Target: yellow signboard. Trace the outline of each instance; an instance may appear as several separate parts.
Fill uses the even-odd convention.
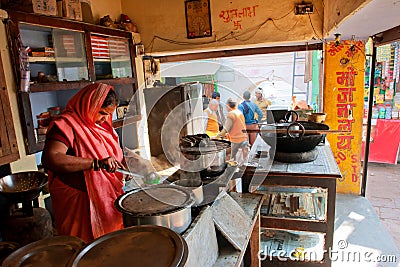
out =
[[[359,194],[360,190],[361,170],[361,160],[362,128],[364,88],[365,44],[361,41],[355,41],[343,41],[339,44],[332,42],[326,44],[324,62],[325,70],[323,103],[324,111],[327,115],[325,123],[329,125],[331,129],[336,129],[349,132],[340,134],[329,134],[327,137],[343,177],[338,182],[337,191],[340,193]]]

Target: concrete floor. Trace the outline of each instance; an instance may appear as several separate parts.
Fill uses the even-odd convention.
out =
[[[369,163],[368,166],[368,175],[366,193],[367,199],[369,200],[383,224],[393,238],[398,248],[400,249],[400,165]]]
[[[332,257],[332,267],[358,266],[363,267],[400,266],[400,196],[399,192],[400,166],[393,165],[369,163],[369,173],[367,183],[367,197],[338,194],[336,202],[336,208],[334,241]]]
[[[336,202],[335,230],[334,235],[334,242],[331,255],[332,263],[332,267],[337,267],[358,266],[363,267],[400,266],[400,252],[391,236],[377,215],[373,207],[367,198],[358,196],[338,194]]]

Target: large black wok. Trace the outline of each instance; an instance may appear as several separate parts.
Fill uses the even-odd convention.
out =
[[[301,130],[329,130],[329,126],[325,124],[312,122],[298,121],[293,123],[287,122],[283,123],[271,124],[261,126],[260,131],[261,129],[260,135],[264,141],[268,144],[273,148],[276,146],[276,151],[290,153],[296,153],[309,151],[313,149],[322,141],[325,136],[324,134],[310,134],[305,132]],[[273,130],[285,130],[284,133],[274,133]]]

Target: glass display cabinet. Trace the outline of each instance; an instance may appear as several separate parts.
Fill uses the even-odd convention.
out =
[[[135,66],[135,52],[132,33],[127,31],[119,30],[61,18],[13,11],[9,11],[9,19],[6,26],[12,55],[13,55],[17,88],[19,92],[19,105],[26,146],[28,155],[43,150],[46,128],[52,117],[59,113],[66,105],[68,101],[78,90],[91,83],[96,81],[113,85],[118,96],[120,105],[127,111],[126,107],[130,102],[129,113],[123,112],[121,116],[114,116],[113,126],[117,128],[141,120],[139,102],[133,99],[138,87]]]
[[[265,172],[258,170],[254,167],[247,167],[243,174],[243,179],[247,180],[255,177],[264,182],[256,188],[255,193],[267,195],[261,208],[260,215],[261,232],[260,237],[261,242],[260,257],[262,266],[330,266],[331,262],[328,253],[333,244],[334,221],[335,215],[336,179],[341,178],[340,173],[311,173]]]

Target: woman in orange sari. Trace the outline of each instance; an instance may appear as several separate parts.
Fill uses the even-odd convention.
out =
[[[49,174],[49,185],[56,228],[59,235],[70,235],[79,237],[87,242],[105,234],[123,228],[122,215],[114,208],[114,200],[123,193],[122,175],[114,172],[118,167],[122,167],[123,154],[119,144],[118,135],[112,127],[112,115],[117,105],[117,99],[113,87],[105,84],[95,83],[83,88],[70,100],[62,114],[52,122],[48,129],[45,145],[42,156],[42,162]]]

